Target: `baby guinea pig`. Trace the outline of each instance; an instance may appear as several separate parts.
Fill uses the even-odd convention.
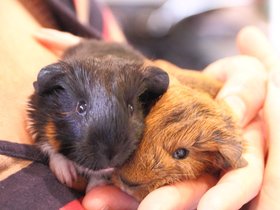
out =
[[[124,165],[114,172],[112,179],[114,184],[140,201],[149,193],[159,187],[190,179],[195,179],[205,173],[215,174],[223,170],[241,167],[246,165],[246,161],[241,157],[243,148],[241,134],[228,107],[221,101],[215,101],[213,98],[221,86],[217,82],[198,75],[203,74],[191,72],[189,78],[184,80],[186,84],[190,83],[190,86],[180,84],[177,80],[170,75],[170,85],[167,91],[153,107],[146,118],[146,126],[143,138],[134,154],[128,160]],[[209,95],[205,90],[211,90]],[[184,76],[188,76],[187,71]]]
[[[144,118],[153,104],[167,89],[169,82],[168,74],[159,68],[143,65],[145,57],[129,47],[120,44],[91,40],[86,40],[66,51],[61,61],[47,66],[40,70],[37,79],[34,83],[35,93],[30,97],[28,110],[30,131],[34,138],[35,142],[44,153],[48,155],[50,168],[60,181],[71,187],[79,174],[90,178],[87,189],[105,182],[108,175],[128,158],[135,149],[142,136],[144,125]]]

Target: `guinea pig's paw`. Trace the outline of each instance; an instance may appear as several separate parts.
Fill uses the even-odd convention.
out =
[[[77,179],[77,171],[75,166],[73,162],[61,154],[56,153],[51,155],[50,154],[50,158],[49,165],[51,170],[55,175],[60,182],[68,186],[68,187],[72,187],[74,181],[75,182]]]
[[[91,175],[89,178],[88,184],[86,190],[86,192],[88,192],[95,187],[108,184],[111,182],[105,177],[101,175]]]

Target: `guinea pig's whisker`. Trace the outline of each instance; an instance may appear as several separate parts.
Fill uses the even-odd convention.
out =
[[[93,155],[87,154],[88,155],[84,155],[84,156],[79,158],[78,161],[78,162],[83,164],[84,163],[88,162],[88,160],[92,160],[92,163],[95,163],[91,165],[96,165],[96,161],[97,163],[96,159],[95,161]]]

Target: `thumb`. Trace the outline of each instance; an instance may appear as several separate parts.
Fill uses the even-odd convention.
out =
[[[221,99],[225,101],[231,108],[233,112],[236,116],[241,126],[247,125],[257,114],[262,107],[265,96],[266,86],[266,78],[267,76],[264,67],[257,59],[247,56],[236,56],[223,59],[213,63],[204,70],[205,73],[215,77],[216,78],[223,81],[224,85],[217,96],[217,99]]]

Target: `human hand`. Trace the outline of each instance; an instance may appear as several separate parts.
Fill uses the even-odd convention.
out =
[[[268,74],[267,91],[264,107],[264,123],[267,135],[268,151],[263,182],[261,190],[258,196],[251,202],[250,209],[258,210],[268,209],[270,210],[279,209],[279,205],[278,201],[280,193],[280,172],[279,168],[280,156],[279,152],[280,146],[280,133],[279,129],[280,115],[279,109],[280,105],[280,60],[265,36],[257,29],[253,27],[246,27],[240,33],[238,39],[239,47],[242,54],[253,56],[260,60],[265,66]]]
[[[263,65],[257,59],[246,56],[234,56],[236,57],[225,58],[213,63],[205,69],[205,73],[211,75],[224,82],[224,85],[217,98],[225,100],[239,119],[239,123],[243,128],[243,135],[245,143],[245,151],[243,156],[249,162],[246,167],[236,170],[231,171],[222,176],[217,184],[203,195],[199,202],[198,209],[239,209],[258,194],[261,186],[263,176],[265,147],[263,126],[262,122],[258,114],[263,105],[266,89],[266,73]]]
[[[232,95],[237,97],[236,102],[232,99],[227,99],[229,103],[236,112],[238,116],[247,116],[240,122],[243,126],[247,125],[244,131],[244,138],[247,143],[247,149],[244,155],[248,162],[248,166],[243,168],[226,173],[221,179],[216,186],[212,188],[203,196],[208,189],[215,184],[216,180],[209,176],[202,177],[198,180],[186,182],[160,188],[149,194],[139,205],[138,209],[167,209],[193,209],[198,205],[198,209],[208,209],[212,206],[214,207],[209,209],[237,209],[250,200],[256,195],[259,189],[262,178],[263,166],[263,141],[260,120],[256,118],[254,121],[248,124],[257,114],[263,102],[265,77],[260,76],[264,73],[263,67],[257,60],[246,57],[237,57],[229,59],[225,59],[214,64],[208,67],[206,72],[213,75],[218,72],[224,72],[225,87],[218,96],[222,98],[228,96],[226,92],[230,93],[230,87],[235,87],[236,83],[238,88],[233,89]],[[115,209],[135,209],[138,205],[135,200],[125,194],[113,186],[106,186],[93,189],[86,196],[83,202],[84,206],[88,209],[99,209],[106,206]],[[78,43],[80,39],[68,34],[68,38],[64,37],[65,34],[56,32],[56,35],[44,34],[39,37],[49,49],[61,53],[66,48]],[[229,68],[234,62],[237,70],[231,67],[232,70],[221,68],[224,65]],[[256,98],[254,95],[256,87],[260,87],[260,91]],[[255,83],[250,79],[252,75],[256,76]],[[237,192],[234,196],[231,192]],[[255,176],[251,177],[254,172]]]

